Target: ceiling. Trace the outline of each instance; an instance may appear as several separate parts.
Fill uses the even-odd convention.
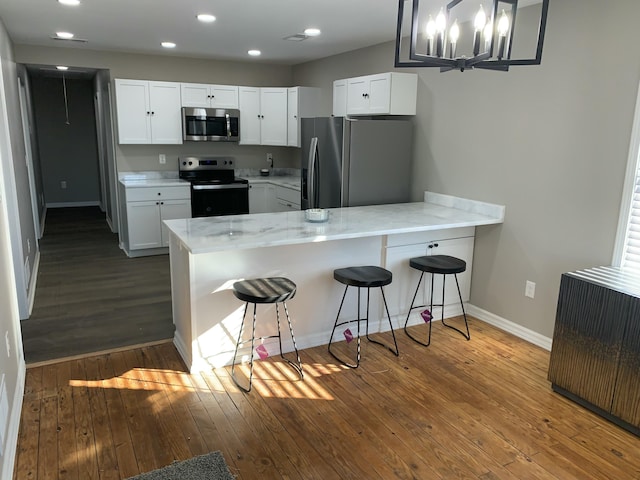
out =
[[[293,65],[388,41],[395,40],[398,0],[109,0],[81,0],[80,6],[63,6],[55,0],[0,0],[0,16],[13,42],[20,44],[207,58],[213,59],[249,61],[288,65]],[[308,27],[321,28],[321,35],[300,41],[283,40],[289,36],[302,33]],[[86,43],[51,39],[59,31],[73,32],[76,39],[85,39]],[[217,16],[215,23],[205,24],[195,19],[198,13],[208,13]],[[162,40],[177,43],[176,48],[170,50],[160,47]],[[262,51],[261,57],[248,57],[248,49],[258,49]]]

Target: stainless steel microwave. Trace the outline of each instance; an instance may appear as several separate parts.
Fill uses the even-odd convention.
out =
[[[240,112],[236,109],[223,109],[182,107],[182,115],[183,141],[219,141],[238,142],[240,138],[239,125],[239,118]]]

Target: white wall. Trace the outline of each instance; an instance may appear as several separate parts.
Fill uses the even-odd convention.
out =
[[[472,304],[547,337],[552,337],[560,278],[563,272],[611,263],[635,103],[640,75],[640,56],[630,53],[637,41],[636,24],[640,14],[640,2],[630,0],[584,1],[555,0],[551,1],[541,66],[513,67],[510,72],[473,71],[440,73],[437,69],[415,69],[419,78],[415,139],[413,199],[420,200],[424,189],[506,205],[506,221],[502,226],[477,228],[471,295]],[[294,67],[294,82],[322,87],[327,92],[333,79],[393,70],[394,45],[389,43]],[[524,297],[525,280],[537,282],[535,300]],[[330,109],[330,95],[324,95],[325,107]]]
[[[257,62],[232,62],[170,56],[146,55],[98,51],[72,48],[48,48],[23,45],[15,45],[16,62],[28,64],[63,65],[104,69],[110,70],[111,79],[122,78],[167,81],[258,86],[292,86],[291,67],[265,64]],[[273,153],[277,167],[297,167],[297,149],[282,147],[243,146],[221,143],[191,143],[180,145],[115,145],[118,171],[177,170],[177,157],[185,155],[231,155],[236,157],[237,168],[263,168],[267,166],[266,159],[266,152]],[[160,153],[167,155],[167,163],[161,166],[157,158]],[[112,100],[115,105],[115,96]]]
[[[12,44],[4,27],[0,33],[0,56],[5,96],[5,105],[9,121],[8,123],[7,154],[3,160],[5,172],[6,203],[9,215],[13,259],[15,266],[15,284],[17,289],[19,314],[21,319],[28,319],[30,299],[34,295],[37,264],[39,257],[38,248],[31,204],[30,189],[19,97],[17,67],[13,57]]]
[[[25,367],[23,356],[16,288],[9,230],[15,226],[9,222],[8,206],[10,199],[13,203],[16,198],[8,199],[15,194],[5,188],[6,183],[13,161],[10,154],[13,143],[10,138],[9,125],[10,117],[7,110],[8,103],[15,103],[18,95],[5,85],[16,77],[6,78],[4,64],[12,61],[11,44],[4,26],[0,20],[0,58],[4,67],[0,71],[0,359],[0,383],[4,382],[6,386],[9,414],[8,422],[3,433],[5,440],[0,457],[0,478],[7,479],[12,477],[24,387]],[[5,345],[5,336],[7,336],[10,349],[8,353]],[[19,123],[19,117],[10,121]],[[10,94],[16,95],[16,97],[9,99]]]

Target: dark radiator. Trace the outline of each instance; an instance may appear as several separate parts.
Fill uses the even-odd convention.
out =
[[[548,377],[553,389],[640,436],[640,277],[614,267],[602,267],[562,274]]]

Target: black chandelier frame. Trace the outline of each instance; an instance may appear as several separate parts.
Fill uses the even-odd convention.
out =
[[[462,56],[454,58],[419,53],[417,47],[419,39],[419,12],[420,0],[399,0],[395,55],[395,68],[439,67],[441,72],[479,68],[500,71],[508,71],[510,66],[540,65],[541,61],[548,12],[549,0],[542,0],[539,28],[535,58],[523,59],[511,59],[511,53],[515,30],[515,22],[518,5],[518,0],[490,0],[492,5],[490,21],[493,22],[493,32],[488,50],[471,57]],[[506,4],[511,6],[511,24],[509,30],[509,39],[507,43],[506,54],[499,58],[494,58],[494,54],[496,34],[496,22],[499,4]],[[411,1],[411,31],[409,49],[409,61],[400,60],[405,3]],[[450,10],[465,0],[453,0],[446,5],[447,19],[450,19]]]

